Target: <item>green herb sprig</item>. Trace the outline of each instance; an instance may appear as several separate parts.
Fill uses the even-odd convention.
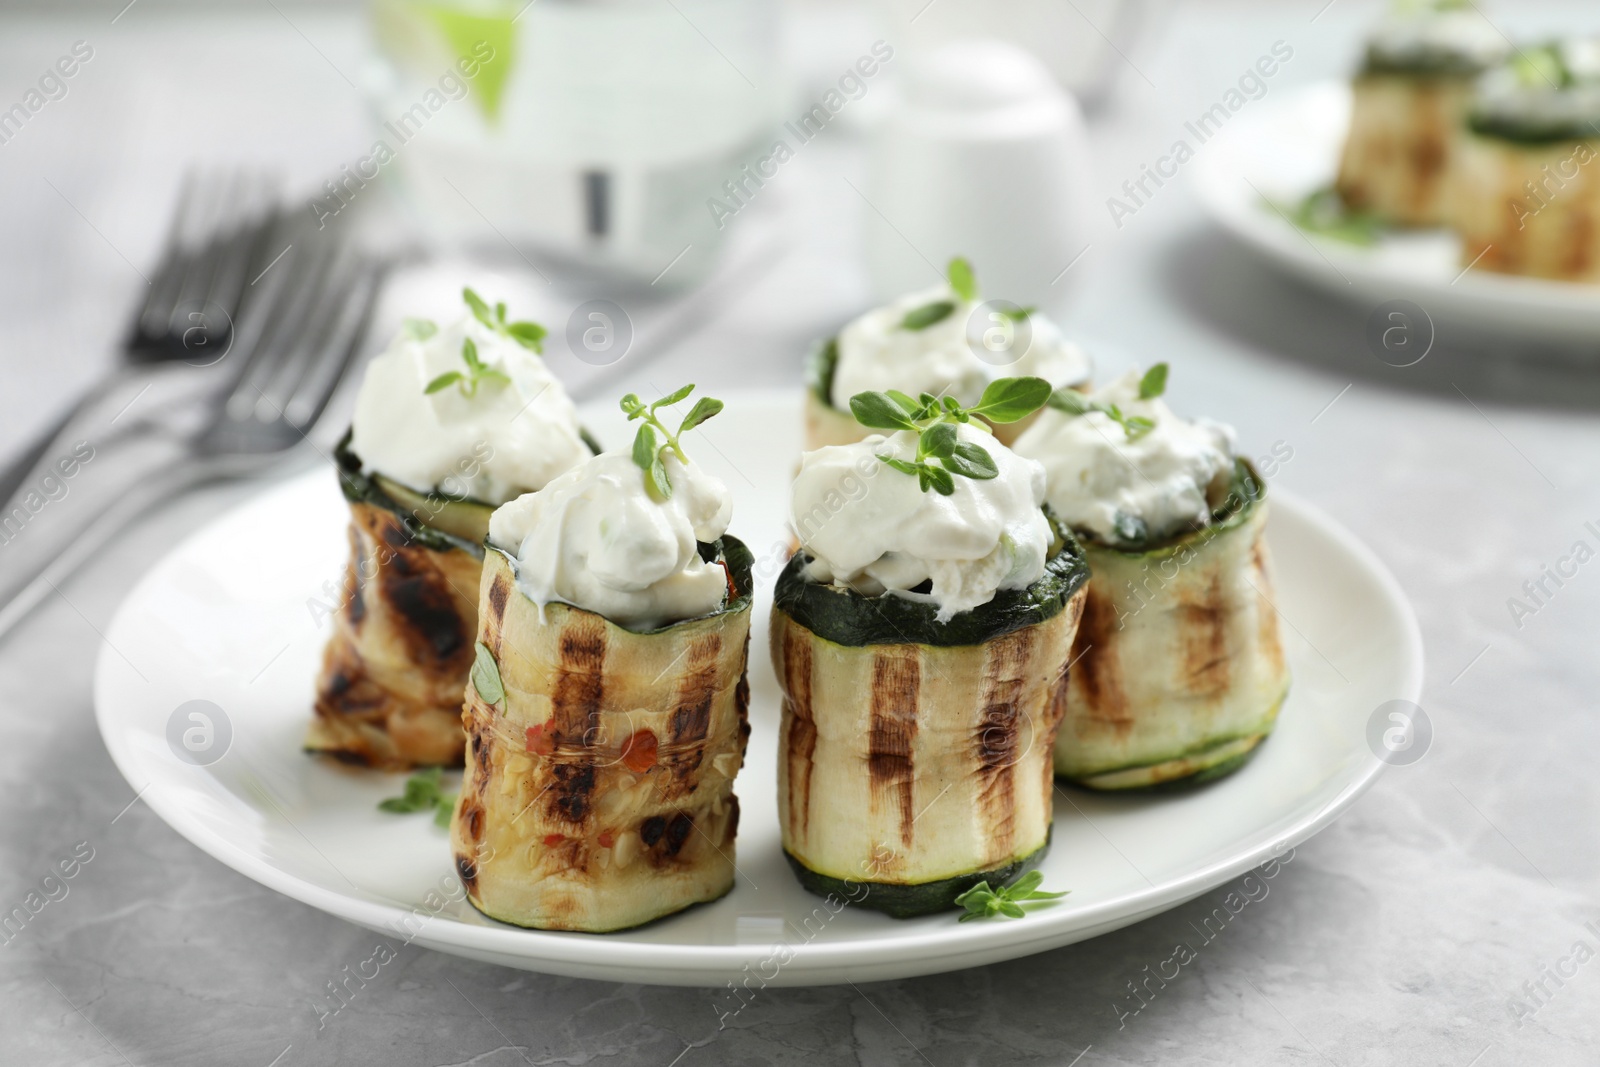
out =
[[[471,288],[463,288],[463,298],[474,316],[482,325],[515,341],[531,351],[542,354],[542,341],[548,331],[540,324],[530,321],[518,321],[508,322],[506,316],[506,303],[498,302],[491,311],[487,303]]]
[[[881,454],[876,458],[896,470],[918,477],[922,492],[932,489],[946,497],[955,491],[954,474],[981,481],[995,478],[999,471],[990,453],[979,444],[959,440],[957,423],[970,423],[975,415],[993,423],[1013,423],[1027,416],[1047,402],[1052,389],[1047,381],[1034,377],[998,379],[987,385],[978,405],[966,409],[951,397],[940,398],[926,393],[915,399],[900,391],[858,393],[850,399],[851,412],[862,426],[892,431],[909,430],[919,434],[916,458],[909,461]]]
[[[1517,50],[1517,54],[1509,62],[1520,85],[1526,87],[1540,87],[1547,86],[1559,89],[1567,89],[1576,85],[1576,76],[1566,61],[1565,55],[1559,44],[1552,42]]]
[[[425,394],[430,395],[441,391],[455,384],[463,396],[470,398],[474,397],[482,383],[491,382],[502,385],[509,385],[511,380],[505,373],[482,362],[475,343],[471,338],[463,338],[462,357],[467,369],[465,373],[452,370],[439,375],[430,381],[425,388]]]
[[[1007,918],[1021,918],[1028,914],[1021,906],[1030,901],[1057,901],[1071,892],[1069,888],[1061,893],[1044,893],[1038,886],[1045,878],[1042,872],[1031,870],[1008,886],[990,890],[988,881],[981,881],[954,900],[967,910],[960,920],[964,922],[976,918],[993,918],[997,915],[1003,915]]]
[[[676,432],[669,431],[656,413],[657,409],[675,404],[688,397],[696,388],[692,382],[647,405],[635,394],[629,393],[621,399],[620,406],[630,421],[643,420],[632,445],[632,459],[644,471],[646,488],[656,502],[663,502],[671,496],[672,488],[663,461],[668,452],[675,454],[681,462],[689,462],[680,442],[681,435],[705,422],[723,410],[724,402],[710,397],[701,397],[680,424]]]
[[[1049,406],[1068,415],[1079,416],[1092,412],[1101,412],[1122,426],[1128,441],[1138,440],[1154,429],[1156,423],[1148,417],[1127,415],[1116,405],[1093,400],[1078,391],[1063,387],[1053,392],[1048,401]],[[1162,362],[1150,367],[1140,380],[1139,399],[1148,400],[1161,396],[1165,390],[1169,368],[1168,363]]]
[[[913,331],[922,330],[950,316],[958,306],[951,300],[938,300],[914,308],[904,315],[899,328]],[[978,299],[978,289],[975,275],[969,262],[961,257],[954,257],[948,262],[946,274],[950,287],[954,293],[964,301],[971,302]]]
[[[435,825],[444,828],[448,827],[453,814],[457,794],[442,791],[442,770],[438,767],[433,767],[413,775],[407,780],[402,795],[385,799],[378,804],[379,810],[389,813],[407,814],[433,809]]]
[[[1304,232],[1355,245],[1368,246],[1375,244],[1386,227],[1381,217],[1374,213],[1350,207],[1334,188],[1326,187],[1314,190],[1296,203],[1284,204],[1268,199],[1266,204]]]
[[[992,918],[997,915],[1013,918],[1024,917],[1027,913],[1021,905],[1026,902],[1053,900],[1066,896],[1069,891],[1047,892],[1038,889],[1043,880],[1042,872],[1035,870],[1024,875],[1013,885],[995,890],[985,880],[956,898],[955,903],[967,910],[958,921]]]

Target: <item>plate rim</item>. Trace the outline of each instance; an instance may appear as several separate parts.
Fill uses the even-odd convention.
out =
[[[1302,816],[1261,845],[1204,865],[1184,875],[1068,912],[1034,912],[1026,923],[980,924],[941,929],[934,938],[919,929],[893,940],[805,942],[789,946],[793,954],[767,986],[839,984],[862,976],[895,977],[962,969],[1045,951],[1114,930],[1183,903],[1279,855],[1326,828],[1372,786],[1387,765],[1374,756],[1362,761],[1343,788],[1316,812]],[[348,895],[294,874],[214,833],[163,790],[136,783],[143,767],[127,733],[111,715],[113,676],[119,661],[110,646],[171,560],[265,494],[326,474],[319,468],[269,483],[175,544],[147,569],[119,604],[97,652],[93,689],[97,730],[120,775],[167,825],[197,848],[241,874],[296,901],[368,929],[395,931],[400,921],[420,914],[418,908]],[[502,924],[482,925],[448,919],[432,937],[436,912],[408,940],[439,951],[569,976],[713,988],[767,957],[777,941],[692,946],[619,940],[580,933],[530,930]],[[1416,614],[1397,579],[1371,548],[1320,508],[1289,491],[1273,490],[1274,507],[1333,541],[1374,583],[1387,614],[1398,622],[1402,639],[1396,655],[1401,682],[1397,699],[1419,700],[1425,671],[1423,642]],[[777,390],[749,390],[750,397],[776,395]],[[204,767],[194,767],[178,773],[207,774]]]

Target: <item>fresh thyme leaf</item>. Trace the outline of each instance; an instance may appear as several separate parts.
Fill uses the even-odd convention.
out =
[[[955,304],[947,300],[941,300],[917,307],[906,313],[899,326],[907,330],[922,330],[950,316],[955,311]]]
[[[1085,394],[1077,390],[1066,387],[1062,387],[1054,391],[1048,401],[1048,406],[1069,415],[1076,416],[1085,414],[1093,409],[1093,403]]]
[[[464,288],[462,295],[473,315],[479,322],[492,329],[496,329],[497,325],[486,302],[471,288]]]
[[[542,355],[542,339],[547,336],[547,330],[540,324],[530,321],[520,321],[511,323],[504,328],[505,333],[524,347]]]
[[[506,320],[507,306],[504,302],[497,302],[495,306],[495,318],[500,324],[504,324]]]
[[[695,385],[690,383],[661,398],[650,405],[651,410],[672,405],[677,403],[684,399],[693,392]]]
[[[469,337],[463,339],[462,354],[463,358],[474,377],[478,376],[485,367],[479,358],[476,343]]]
[[[430,320],[422,318],[405,318],[402,324],[402,331],[408,337],[415,340],[425,340],[435,335],[438,331],[438,325]]]
[[[896,430],[903,429],[917,430],[918,426],[911,416],[890,396],[881,392],[864,392],[851,397],[850,404],[851,410],[857,421],[868,428]]]
[[[1384,228],[1381,218],[1373,213],[1349,208],[1333,188],[1324,188],[1313,191],[1296,204],[1286,205],[1271,201],[1267,203],[1284,215],[1298,228],[1305,232],[1352,244],[1367,246],[1376,243]]]
[[[1138,440],[1153,430],[1156,424],[1152,419],[1142,416],[1130,416],[1122,419],[1121,424],[1129,441]]]
[[[978,405],[969,411],[997,423],[1012,423],[1026,417],[1048,402],[1052,392],[1050,384],[1042,378],[1032,377],[998,378],[986,387]]]
[[[435,824],[442,828],[447,828],[453,815],[456,795],[442,791],[442,770],[438,767],[433,767],[413,775],[407,780],[401,796],[388,798],[377,804],[380,811],[403,815],[433,809]]]
[[[954,257],[949,262],[947,268],[947,277],[953,291],[965,301],[975,301],[978,296],[978,289],[973,270],[969,262],[961,257]]]
[[[1032,306],[1009,309],[1001,309],[999,313],[1014,322],[1019,323],[1028,319],[1038,308]]]
[[[642,423],[637,432],[632,447],[632,458],[634,463],[647,473],[656,461],[657,447],[657,441],[654,428],[648,423]]]
[[[1026,911],[1021,906],[1021,902],[1054,900],[1066,896],[1067,892],[1045,892],[1037,890],[1043,879],[1041,872],[1033,871],[1021,878],[1012,886],[993,890],[985,880],[955,899],[955,903],[967,910],[959,921],[989,918],[999,915],[1015,918],[1025,917]]]
[[[663,502],[671,496],[672,486],[661,457],[666,450],[665,447],[657,453],[646,472],[646,479],[647,489],[658,502]]]
[[[943,458],[953,456],[959,443],[959,439],[956,424],[949,422],[941,422],[933,425],[922,432],[919,443],[919,450],[922,454]]]
[[[723,410],[724,406],[723,402],[714,398],[702,397],[696,403],[679,427],[678,433],[681,434],[702,424]]]
[[[491,705],[499,705],[505,697],[502,679],[494,655],[482,641],[475,643],[475,658],[471,673],[471,679],[474,689],[485,702]]]
[[[892,389],[884,393],[909,415],[915,416],[921,406],[918,401],[901,391]]]
[[[431,380],[425,388],[425,394],[429,395],[439,392],[451,385],[462,380],[464,376],[459,371],[448,371]]]
[[[918,475],[921,465],[890,456],[880,454],[876,457],[887,465],[896,470],[909,475]]]
[[[1166,362],[1160,362],[1149,368],[1140,380],[1139,395],[1141,399],[1153,399],[1159,397],[1164,393],[1168,376],[1169,366]]]
[[[954,473],[977,480],[988,480],[998,477],[998,469],[990,453],[981,446],[968,442],[961,442],[956,444],[951,455],[942,459],[943,465]]]
[[[943,468],[925,464],[919,470],[919,477],[924,492],[930,486],[942,496],[951,496],[955,490],[954,480],[950,471]]]

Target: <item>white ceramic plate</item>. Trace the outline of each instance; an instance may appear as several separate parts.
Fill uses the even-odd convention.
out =
[[[1326,826],[1370,784],[1381,766],[1365,743],[1368,717],[1385,700],[1417,698],[1422,680],[1421,644],[1414,618],[1398,587],[1369,551],[1325,517],[1290,497],[1276,495],[1269,526],[1294,685],[1275,734],[1243,771],[1189,794],[1127,798],[1058,790],[1053,850],[1044,864],[1047,887],[1073,890],[1070,896],[1021,920],[958,923],[955,913],[904,921],[850,908],[835,916],[797,885],[782,857],[776,811],[777,688],[766,653],[767,590],[784,557],[784,499],[799,447],[799,397],[734,393],[724,414],[698,432],[691,450],[737,494],[733,529],[757,553],[758,600],[750,666],[752,741],[737,787],[742,806],[736,890],[722,900],[633,931],[599,936],[522,930],[485,919],[461,899],[446,835],[426,817],[382,814],[376,803],[399,792],[404,776],[352,770],[304,755],[301,743],[327,622],[312,619],[325,582],[336,585],[345,560],[345,506],[330,470],[288,480],[194,534],[147,574],[118,611],[96,668],[98,724],[117,766],[152,809],[202,850],[269,887],[352,922],[436,949],[520,968],[608,980],[718,986],[769,960],[781,941],[795,953],[769,984],[800,985],[876,980],[969,967],[1050,949],[1121,927],[1181,903],[1246,871]],[[198,698],[220,706],[232,737],[224,756],[205,767],[180,761],[167,737],[176,708]],[[607,443],[625,441],[627,431],[608,409],[585,409],[584,419]]]
[[[1443,318],[1541,337],[1592,339],[1600,335],[1600,286],[1463,270],[1458,238],[1442,229],[1388,235],[1371,248],[1305,234],[1261,201],[1261,196],[1292,204],[1314,189],[1331,184],[1349,121],[1350,91],[1343,83],[1327,83],[1252,103],[1230,119],[1217,136],[1196,149],[1197,190],[1208,211],[1237,238],[1315,286],[1371,306],[1400,298],[1419,304],[1436,323]]]

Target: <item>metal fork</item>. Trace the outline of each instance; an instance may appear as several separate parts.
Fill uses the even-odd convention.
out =
[[[252,264],[259,268],[265,242],[275,222],[274,202],[278,183],[274,177],[247,171],[233,173],[190,170],[182,180],[167,237],[142,305],[138,308],[122,352],[122,365],[90,388],[41,435],[22,448],[14,460],[0,470],[0,502],[8,501],[69,424],[87,409],[115,394],[123,384],[144,374],[144,366],[170,360],[204,363],[213,352],[225,349],[250,286]]]
[[[0,636],[7,632],[110,538],[150,506],[205,480],[254,473],[305,442],[355,359],[379,290],[384,264],[329,234],[285,225],[275,229],[272,247],[293,246],[245,305],[231,333],[231,347],[217,363],[204,366],[170,364],[152,369],[145,390],[159,395],[139,401],[139,414],[102,453],[85,438],[86,460],[47,456],[23,484],[58,488],[41,496],[34,511],[21,493],[0,512]]]

